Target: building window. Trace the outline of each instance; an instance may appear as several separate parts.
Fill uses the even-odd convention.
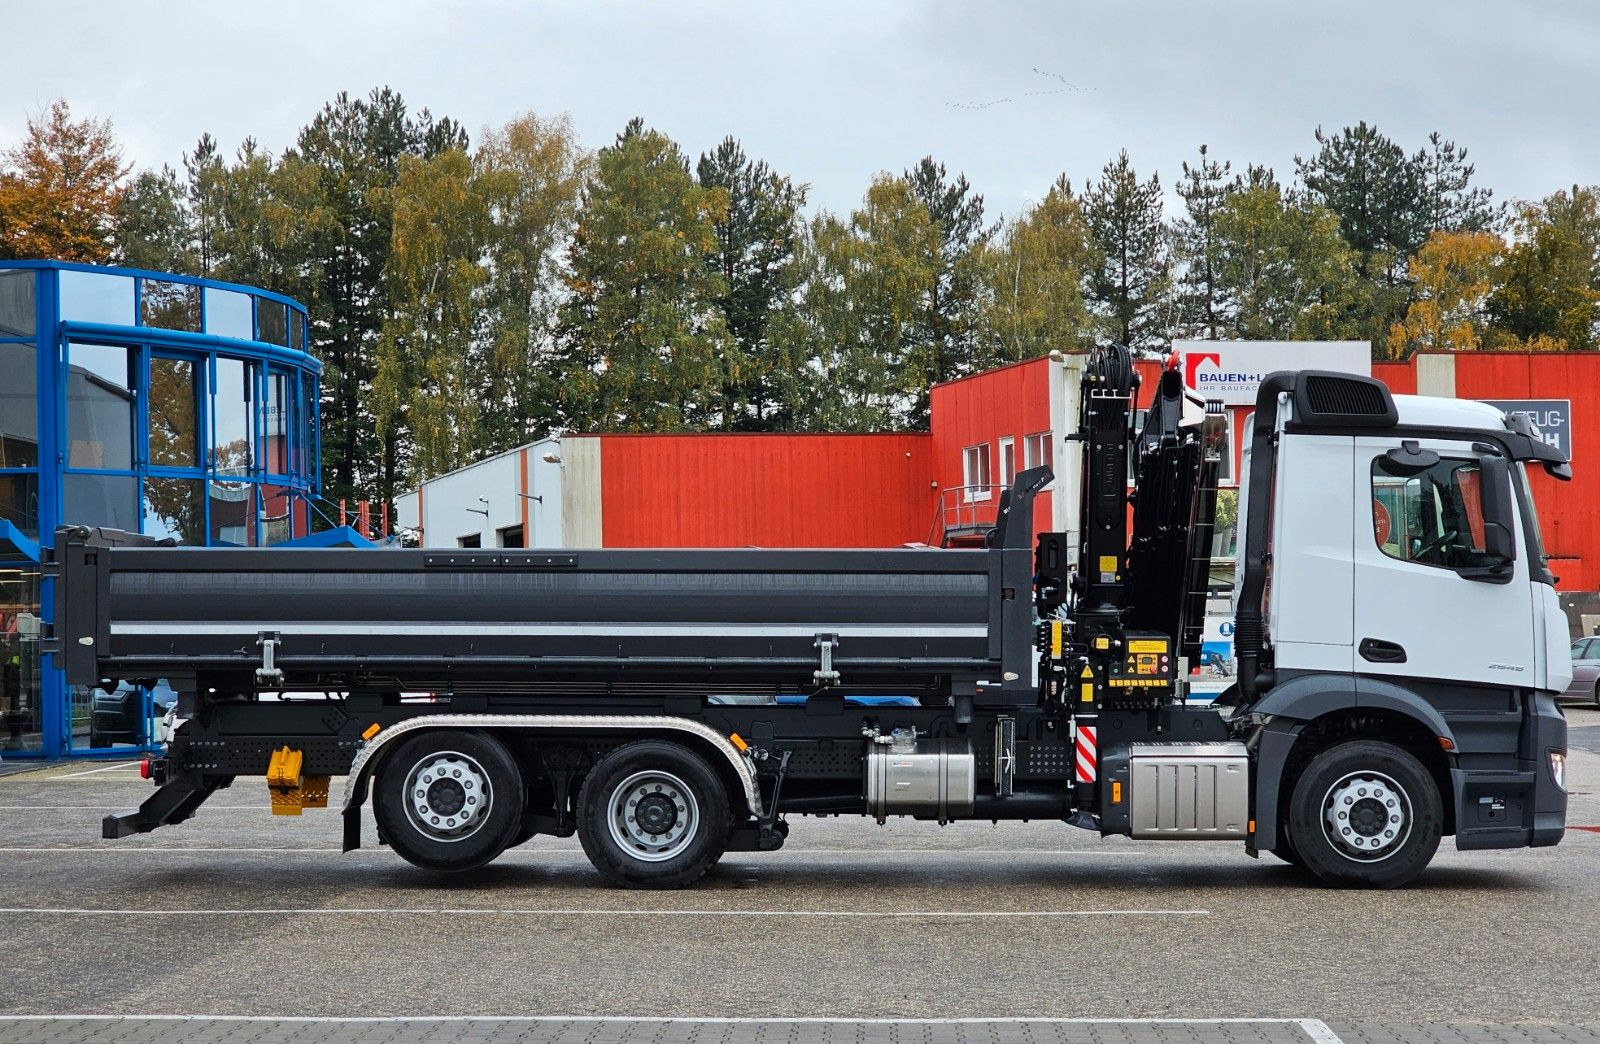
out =
[[[35,329],[35,279],[33,271],[22,270],[18,271],[0,272],[0,337],[32,337]]]
[[[62,478],[62,520],[68,524],[105,527],[131,532],[139,532],[140,507],[136,479],[133,475],[76,474],[68,473]]]
[[[0,473],[0,520],[9,523],[29,538],[37,538],[39,525],[38,500],[38,476],[32,473]]]
[[[1052,433],[1048,431],[1024,436],[1024,470],[1044,466],[1053,467]]]
[[[284,346],[289,344],[288,334],[287,309],[285,305],[265,298],[257,297],[256,302],[258,331],[257,340],[267,343]]]
[[[458,546],[462,548],[477,548],[481,547],[481,534],[472,534],[458,537]]]
[[[264,458],[266,471],[272,474],[288,474],[292,457],[289,444],[290,432],[294,430],[293,417],[293,388],[287,375],[276,371],[270,373],[267,379]]]
[[[252,300],[248,294],[208,287],[204,291],[205,332],[211,335],[247,340],[253,340]]]
[[[999,439],[1000,485],[1005,488],[1011,487],[1016,477],[1016,455],[1015,438],[1010,436]]]
[[[970,446],[963,448],[963,477],[964,497],[967,501],[986,500],[991,497],[991,478],[989,445],[985,444]]]
[[[73,342],[68,349],[67,399],[69,448],[68,463],[69,467],[105,470],[131,470],[133,462],[134,383],[131,378],[129,351],[121,347]]]
[[[251,472],[253,463],[252,445],[254,432],[253,402],[256,366],[237,359],[217,358],[215,364],[214,410],[212,432],[212,464],[218,475],[245,476]]]
[[[502,528],[497,531],[498,545],[503,548],[523,548],[527,546],[523,527],[521,524]]]
[[[147,478],[145,485],[144,508],[144,534],[159,539],[170,538],[183,545],[202,546],[206,544],[205,505],[202,496],[202,482],[197,479],[163,478]]]
[[[253,483],[243,482],[211,481],[208,485],[209,532],[211,545],[256,546],[255,528],[257,488]]]
[[[31,468],[38,466],[38,441],[37,352],[33,343],[21,344],[0,344],[0,468]]]
[[[150,360],[149,409],[149,458],[151,464],[164,467],[199,468],[199,395],[195,364],[192,360],[157,356]]]
[[[135,325],[135,281],[130,277],[101,273],[64,270],[59,273],[59,315],[62,320],[123,326]]]
[[[140,305],[142,326],[199,333],[202,329],[200,286],[192,284],[146,279],[141,281]]]

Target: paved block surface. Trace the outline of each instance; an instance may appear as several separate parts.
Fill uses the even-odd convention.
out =
[[[247,1019],[131,1019],[86,1018],[0,1021],[0,1044],[49,1040],[58,1044],[165,1042],[175,1040],[229,1044],[414,1044],[435,1041],[458,1041],[476,1044],[888,1044],[1589,1044],[1600,1041],[1600,1028],[1592,1026],[1454,1026],[1419,1024],[1364,1024],[1331,1026],[1316,1020],[1205,1021],[1201,1020],[1125,1021],[789,1021],[759,1022],[628,1020],[506,1019],[339,1021]]]
[[[1060,824],[934,824],[795,818],[789,846],[777,853],[731,853],[701,886],[675,893],[633,893],[604,887],[575,843],[538,838],[475,875],[441,878],[411,868],[382,847],[342,855],[336,809],[272,818],[261,780],[238,780],[184,825],[110,843],[97,837],[100,817],[134,805],[151,791],[130,766],[70,765],[0,777],[0,1015],[226,1016],[256,1022],[0,1022],[0,1040],[238,1040],[1053,1040],[1204,1041],[1307,1039],[1299,1019],[1323,1020],[1342,1041],[1589,1041],[1600,1018],[1600,981],[1592,941],[1600,896],[1600,833],[1573,829],[1556,849],[1462,854],[1447,846],[1414,888],[1371,894],[1324,889],[1269,857],[1253,862],[1233,843],[1141,843],[1100,837]],[[836,1019],[1277,1019],[1281,1022],[654,1023],[493,1021],[507,1016],[740,1018],[755,1016]],[[1573,745],[1571,825],[1600,827],[1600,755]],[[273,1022],[287,1016],[400,1018],[407,1022]],[[1572,723],[1600,737],[1600,711],[1572,709]],[[431,1016],[474,1017],[472,1023],[417,1023]]]

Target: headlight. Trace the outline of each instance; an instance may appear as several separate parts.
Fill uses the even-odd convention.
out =
[[[1551,774],[1555,784],[1564,791],[1566,790],[1565,777],[1567,755],[1565,751],[1552,750],[1548,751]]]

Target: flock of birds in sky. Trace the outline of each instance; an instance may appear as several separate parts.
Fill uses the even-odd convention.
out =
[[[1010,96],[986,101],[966,102],[946,102],[947,108],[972,111],[983,110],[1015,101],[1017,97],[1027,98],[1059,94],[1090,91],[1096,89],[1071,83],[1064,76],[1034,67],[1031,71],[1040,76],[1059,82],[1062,86],[1053,88],[1022,92],[1015,97]]]

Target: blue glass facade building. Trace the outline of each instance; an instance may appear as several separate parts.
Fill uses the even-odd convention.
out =
[[[170,274],[52,262],[0,262],[0,756],[59,756],[150,748],[163,693],[74,691],[38,656],[40,623],[48,619],[52,590],[39,571],[40,551],[60,525],[106,526],[199,545],[268,546],[307,536],[319,479],[319,363],[306,352],[310,337],[306,312],[299,303],[265,290]]]

